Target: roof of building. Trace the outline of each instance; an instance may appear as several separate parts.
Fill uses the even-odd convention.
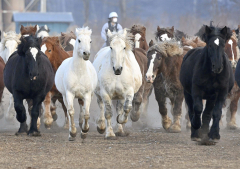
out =
[[[15,12],[14,11],[12,20],[15,22],[67,22],[69,23],[74,21],[73,18],[72,13],[70,12],[57,12],[59,13],[53,12],[40,13],[38,12],[27,12],[23,13],[19,12]]]

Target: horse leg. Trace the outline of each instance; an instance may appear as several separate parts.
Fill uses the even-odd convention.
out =
[[[230,117],[230,121],[228,121],[227,127],[230,129],[234,130],[238,128],[237,126],[236,119],[236,115],[238,107],[238,102],[240,95],[240,91],[239,91],[234,94],[235,96],[232,101],[231,101],[229,110],[231,110],[226,112],[228,113],[232,113],[227,115],[231,116]]]
[[[226,88],[225,90],[222,90],[221,93],[218,94],[216,102],[212,112],[213,123],[209,133],[208,132],[208,136],[211,140],[210,141],[215,143],[217,139],[218,141],[220,138],[219,130],[220,130],[219,126],[219,122],[221,118],[222,114],[222,108],[225,101],[225,99],[227,95],[228,92]]]
[[[45,98],[45,96],[43,95],[39,95],[41,96],[36,96],[33,100],[33,104],[31,112],[31,125],[29,130],[28,133],[29,136],[41,136],[41,135],[38,129],[37,124],[37,123],[41,109],[41,105]]]
[[[105,132],[106,128],[104,113],[104,105],[102,100],[100,96],[96,94],[97,98],[97,100],[100,110],[100,117],[98,121],[97,122],[97,131],[101,134],[103,134]]]
[[[84,112],[83,107],[84,103],[82,99],[78,99],[78,101],[80,108],[79,121],[79,126],[82,130],[82,126],[84,119],[84,114],[83,110]]]
[[[195,129],[197,130],[198,129],[201,127],[201,115],[203,110],[203,106],[201,90],[196,86],[193,86],[192,92],[193,104],[194,114],[192,118],[190,119],[191,121],[191,126]]]
[[[31,113],[33,105],[33,100],[31,99],[26,99],[28,106],[28,111],[31,118]],[[37,127],[39,131],[41,123],[41,122],[40,118],[43,111],[42,106],[40,106],[39,113],[40,111],[39,116],[37,122]],[[31,121],[29,122],[31,123]],[[31,124],[29,125],[31,126]]]
[[[166,102],[166,98],[164,94],[164,92],[162,88],[156,88],[154,85],[155,98],[158,103],[159,109],[159,111],[162,117],[162,125],[165,130],[168,130],[172,123],[172,122],[168,115],[167,114]]]
[[[172,125],[170,126],[169,131],[172,132],[176,133],[181,132],[181,121],[180,123],[182,112],[182,103],[184,99],[184,97],[183,93],[179,93],[178,96],[177,94],[173,100],[174,104],[173,102],[173,116],[174,120]]]
[[[208,140],[208,136],[207,135],[209,131],[209,126],[212,116],[212,111],[214,107],[215,103],[215,100],[207,100],[205,109],[204,109],[202,117],[201,135],[201,143],[203,144],[207,144]]]
[[[89,130],[89,124],[88,122],[90,118],[90,114],[89,111],[92,97],[92,93],[89,93],[85,95],[84,100],[84,105],[81,107],[83,107],[82,111],[83,109],[83,119],[84,117],[83,123],[81,129],[82,129],[81,134],[81,138],[84,139],[87,137],[87,134]]]
[[[132,104],[132,108],[131,110],[130,117],[133,122],[137,122],[138,121],[140,117],[140,113],[139,109],[141,105],[143,98],[142,99],[143,89],[144,89],[143,86],[144,85],[142,85],[139,90],[134,96]]]
[[[65,104],[63,100],[63,97],[58,97],[58,101],[61,103],[65,116],[64,130],[65,129],[69,129],[69,120],[67,112],[67,109]],[[55,105],[56,100],[54,103]],[[57,117],[57,113],[56,116],[54,117]]]
[[[118,115],[117,118],[117,122],[121,124],[125,124],[128,120],[128,115],[132,108],[132,102],[134,95],[133,89],[132,91],[131,88],[129,92],[126,93],[130,93],[126,96],[124,105],[123,110],[124,108],[124,113]]]
[[[124,137],[129,135],[129,134],[124,132],[123,127],[123,125],[118,123],[117,124],[117,133],[116,131],[115,135],[118,136]],[[117,104],[116,110],[118,115],[123,113],[123,107],[125,100],[119,100],[118,99]]]
[[[2,119],[4,115],[4,107],[2,101],[3,96],[4,86],[0,91],[0,119]]]
[[[14,105],[13,96],[11,93],[9,99],[9,104],[8,109],[6,115],[6,117],[5,117],[7,121],[13,121],[13,120],[16,115],[14,108]]]
[[[65,105],[67,108],[68,115],[69,121],[69,141],[74,141],[77,133],[76,127],[74,121],[74,109],[73,102],[75,97],[71,92],[67,91],[66,91],[66,96],[63,96],[63,98]]]
[[[51,98],[53,95],[53,93],[52,92],[48,92],[45,98],[44,103],[45,108],[44,119],[45,128],[50,129],[51,126],[53,122],[53,120],[50,108],[51,104]]]
[[[57,109],[56,105],[56,101],[59,100],[60,100],[60,99],[56,97],[52,97],[51,102],[50,108],[52,119],[53,117],[53,121],[56,121],[58,117],[57,113],[56,112],[56,107]],[[61,105],[62,103],[62,108],[64,104],[62,98],[61,101],[62,99]]]
[[[20,127],[18,131],[17,133],[16,131],[16,135],[26,134],[28,129],[28,127],[26,123],[27,115],[26,117],[26,112],[25,108],[23,104],[23,97],[19,96],[21,95],[15,94],[13,95],[14,99],[14,107],[17,114],[16,117],[17,119],[20,123]]]
[[[113,114],[112,113],[112,102],[108,94],[106,92],[105,95],[102,91],[102,98],[104,103],[105,111],[105,117],[107,121],[107,125],[105,138],[108,139],[116,139],[116,137],[113,131],[113,129],[111,125],[111,119]]]
[[[188,107],[188,111],[189,119],[193,119],[192,118],[194,115],[193,104],[193,100],[191,95],[184,91],[184,93],[185,101]],[[199,130],[194,129],[191,125],[191,140],[194,141],[200,141]]]
[[[184,101],[184,103],[186,111],[185,117],[186,123],[186,128],[187,130],[191,129],[191,122],[189,118],[189,116],[187,112],[188,112],[188,107],[186,101]]]

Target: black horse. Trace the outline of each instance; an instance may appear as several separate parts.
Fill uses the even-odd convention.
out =
[[[31,125],[27,135],[37,136],[41,135],[37,128],[37,119],[39,116],[39,112],[41,104],[44,100],[46,95],[52,87],[54,83],[54,72],[50,62],[46,55],[42,53],[40,49],[41,39],[31,36],[29,36],[21,39],[21,43],[18,47],[17,52],[13,53],[10,57],[5,67],[4,72],[4,81],[5,85],[9,91],[13,94],[15,110],[17,114],[17,120],[21,123],[18,131],[16,134],[26,133],[28,129],[26,122],[26,111],[23,104],[23,99],[33,99],[33,106],[31,112]]]
[[[237,66],[235,72],[235,79],[239,87],[240,87],[240,61],[238,61]]]
[[[203,144],[215,144],[216,141],[220,139],[219,130],[219,120],[221,119],[222,111],[222,107],[228,94],[232,88],[234,84],[234,78],[232,69],[227,57],[224,51],[224,47],[227,40],[231,38],[231,33],[230,29],[226,27],[222,28],[214,27],[213,26],[209,27],[205,25],[205,30],[201,37],[206,43],[206,47],[202,48],[196,48],[189,51],[184,57],[181,68],[180,75],[180,80],[183,86],[185,99],[188,106],[188,111],[192,126],[191,131],[191,140],[196,141],[201,140]],[[202,118],[202,125],[201,122],[201,116],[203,108],[203,104],[201,100],[206,99],[206,106]],[[213,119],[213,123],[209,133],[209,124],[212,117]]]

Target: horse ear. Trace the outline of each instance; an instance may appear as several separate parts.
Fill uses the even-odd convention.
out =
[[[77,27],[75,30],[75,35],[77,36],[79,31]]]
[[[159,26],[157,27],[157,31],[160,31],[161,30]]]
[[[173,28],[169,29],[173,32],[174,32],[174,26],[171,27]]]
[[[225,26],[221,31],[220,31],[223,36],[224,36],[226,41],[231,38],[232,34],[231,30],[229,30],[231,29]]]
[[[37,31],[39,31],[39,25],[37,25]]]
[[[35,25],[34,28],[34,32],[38,31],[37,30],[37,26],[39,25]]]
[[[107,36],[110,37],[112,36],[112,34],[110,30],[108,28],[107,32]]]
[[[183,35],[181,40],[184,41],[186,40],[184,36]]]
[[[127,34],[127,30],[128,29],[124,28],[123,34],[126,38]]]
[[[24,26],[22,24],[20,30],[21,32],[24,28]]]
[[[196,43],[198,43],[198,37],[196,37],[194,41]]]
[[[44,25],[44,27],[47,31],[48,30],[48,26],[46,25]]]
[[[205,28],[205,32],[206,34],[210,34],[212,31],[212,29],[206,25]]]
[[[153,46],[154,44],[153,40],[152,39],[149,43],[149,47]]]

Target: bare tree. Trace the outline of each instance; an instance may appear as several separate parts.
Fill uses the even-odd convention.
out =
[[[120,0],[120,6],[122,18],[124,21],[126,18],[126,0]]]
[[[88,25],[89,17],[89,4],[90,0],[83,0],[84,8],[85,17],[84,20],[84,25]]]

